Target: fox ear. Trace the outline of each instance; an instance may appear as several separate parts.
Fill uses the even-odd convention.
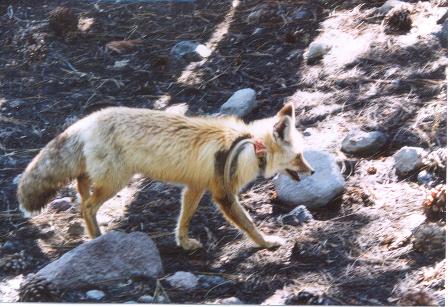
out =
[[[277,116],[280,117],[289,116],[292,118],[294,118],[295,112],[293,103],[290,102],[283,106],[282,109],[278,111]]]
[[[280,118],[278,122],[274,124],[273,135],[276,140],[288,143],[291,141],[291,134],[292,120],[290,116],[284,116]]]
[[[275,139],[283,142],[290,143],[292,131],[291,130],[295,125],[295,112],[293,103],[288,103],[283,106],[281,110],[277,114],[278,122],[274,124],[274,129],[273,133]]]

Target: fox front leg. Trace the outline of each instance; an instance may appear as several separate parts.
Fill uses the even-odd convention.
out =
[[[259,231],[254,223],[244,208],[240,204],[237,199],[236,194],[230,200],[228,196],[218,197],[214,196],[214,200],[219,206],[227,220],[243,231],[260,247],[266,248],[270,248],[282,245],[285,243],[285,240],[279,237],[275,236],[265,236]]]

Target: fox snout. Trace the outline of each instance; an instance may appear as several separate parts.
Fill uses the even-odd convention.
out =
[[[300,177],[303,176],[309,176],[314,175],[315,171],[304,158],[302,153],[301,155],[300,153],[295,161],[295,162],[294,168],[289,168],[285,170],[289,177],[292,179],[296,181],[300,181]]]

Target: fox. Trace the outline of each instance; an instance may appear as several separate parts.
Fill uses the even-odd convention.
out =
[[[21,210],[26,213],[39,213],[56,194],[58,190],[72,180],[76,180],[80,201],[80,211],[90,239],[102,235],[95,217],[101,205],[124,188],[136,173],[154,180],[182,185],[181,207],[175,230],[175,243],[185,250],[196,250],[202,247],[201,241],[189,237],[190,222],[205,191],[209,191],[213,200],[227,221],[242,231],[260,248],[274,248],[286,242],[280,237],[261,233],[247,212],[238,201],[238,194],[242,188],[259,176],[267,178],[283,172],[297,182],[301,177],[312,175],[314,170],[304,157],[301,136],[295,125],[295,110],[293,103],[287,103],[274,116],[246,123],[235,116],[188,116],[167,111],[122,107],[109,107],[90,114],[74,123],[48,143],[32,160],[21,175],[18,186],[17,195]]]

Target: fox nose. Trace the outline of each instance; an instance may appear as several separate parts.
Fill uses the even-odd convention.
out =
[[[311,170],[311,174],[312,176],[315,172],[315,170]]]

